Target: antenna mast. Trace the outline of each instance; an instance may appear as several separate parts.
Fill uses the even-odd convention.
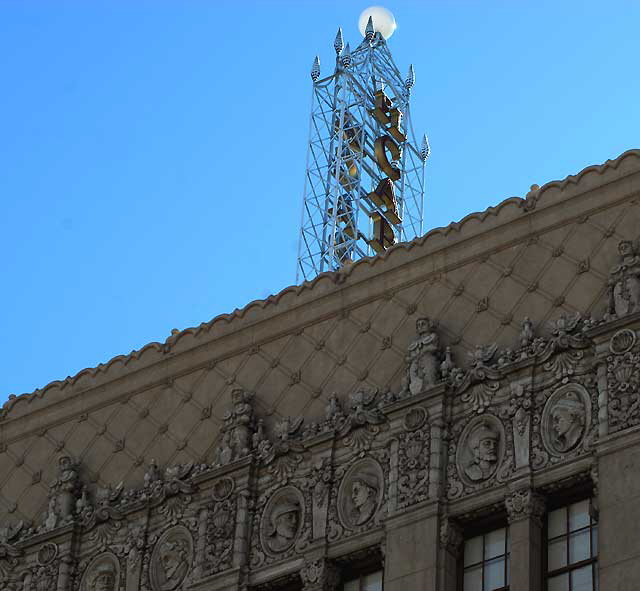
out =
[[[423,232],[424,169],[430,150],[426,135],[420,147],[416,144],[411,125],[409,106],[411,89],[416,81],[412,65],[404,80],[393,60],[386,41],[395,28],[395,21],[388,11],[378,8],[366,10],[384,10],[375,14],[380,26],[369,16],[363,31],[364,39],[354,51],[343,42],[342,29],[338,30],[334,43],[336,58],[335,70],[331,76],[321,79],[319,57],[314,59],[311,71],[313,93],[307,163],[296,281],[309,280],[325,271],[333,271],[360,258],[383,252],[395,243],[410,240]]]

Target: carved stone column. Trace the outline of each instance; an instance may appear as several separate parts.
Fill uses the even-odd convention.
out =
[[[312,560],[305,560],[305,564],[300,571],[304,591],[334,591],[338,586],[340,579],[338,569],[331,562],[324,558],[319,558]]]
[[[442,591],[456,591],[458,587],[457,579],[458,567],[464,541],[462,529],[456,524],[446,517],[441,520],[439,542],[440,540],[440,558],[439,589]]]
[[[510,590],[515,591],[539,591],[542,587],[542,521],[545,511],[544,499],[529,489],[525,489],[513,492],[505,498],[505,504],[509,521],[511,573]]]

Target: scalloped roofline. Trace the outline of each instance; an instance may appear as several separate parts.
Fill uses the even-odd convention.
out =
[[[554,203],[540,204],[544,194],[556,190],[563,193],[568,187],[578,187],[591,172],[601,177],[608,169],[616,170],[625,159],[634,157],[640,160],[640,149],[632,149],[624,152],[615,159],[610,159],[601,164],[588,166],[575,175],[570,175],[563,179],[551,181],[538,188],[535,184],[525,198],[511,197],[480,212],[470,213],[457,222],[452,222],[446,226],[434,228],[425,234],[410,241],[397,244],[382,254],[361,259],[338,271],[325,272],[300,284],[286,287],[276,294],[263,299],[254,300],[230,313],[223,313],[195,327],[190,327],[171,335],[164,343],[151,342],[125,355],[117,355],[105,363],[100,363],[95,367],[83,369],[73,376],[69,376],[63,380],[55,380],[31,392],[18,395],[11,394],[0,410],[0,420],[4,419],[18,402],[31,402],[44,396],[49,389],[56,388],[62,390],[77,383],[83,376],[95,377],[106,374],[115,364],[120,363],[125,367],[143,356],[146,352],[155,351],[166,354],[170,353],[177,343],[187,336],[197,337],[205,333],[210,333],[215,326],[224,323],[229,324],[235,320],[243,318],[254,308],[261,310],[278,304],[282,298],[290,294],[297,296],[305,292],[313,291],[320,282],[328,281],[335,285],[341,283],[356,272],[395,257],[401,252],[405,252],[424,245],[439,236],[447,238],[452,231],[463,232],[471,220],[482,224],[488,217],[496,217],[506,208],[511,205],[520,209],[523,214],[529,214],[542,205],[546,207]]]

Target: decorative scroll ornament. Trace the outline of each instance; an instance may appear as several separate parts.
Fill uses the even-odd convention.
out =
[[[619,262],[611,269],[608,287],[608,309],[604,320],[610,320],[623,317],[640,311],[640,246],[638,241],[634,242],[627,240],[623,240],[618,244]]]
[[[612,338],[608,349],[614,354],[607,357],[608,413],[611,432],[614,432],[640,423],[640,352],[634,349],[636,342],[636,333],[628,329],[624,329],[615,333]]]
[[[621,355],[631,350],[636,343],[636,335],[634,331],[630,329],[623,329],[616,332],[612,337],[609,346],[609,351],[615,355]]]
[[[374,518],[382,501],[384,490],[384,476],[380,464],[372,458],[365,458],[353,464],[343,478],[338,491],[338,513],[341,523],[346,527],[353,530],[363,527]]]
[[[339,437],[347,436],[345,440],[345,444],[361,454],[370,448],[372,442],[380,430],[379,426],[387,420],[380,408],[380,404],[377,404],[378,390],[374,389],[370,391],[359,390],[349,396],[348,415],[341,414],[335,421],[335,428]]]
[[[121,482],[114,488],[110,485],[105,488],[100,487],[96,490],[95,499],[95,506],[92,505],[88,498],[86,487],[84,487],[81,496],[76,502],[76,513],[79,517],[81,522],[85,528],[89,529],[93,527],[98,523],[104,522],[108,520],[121,520],[123,517],[122,512],[115,507],[123,491],[123,483]]]
[[[205,575],[211,575],[232,567],[234,538],[236,522],[237,503],[234,495],[235,483],[231,477],[225,477],[217,481],[213,488],[212,496],[213,500],[207,507],[205,559],[204,568]]]
[[[155,462],[152,458],[144,478],[145,485],[140,498],[146,500],[156,503],[179,494],[188,494],[193,493],[195,489],[193,485],[187,480],[193,470],[194,466],[193,462],[167,467],[162,473]]]
[[[539,362],[543,363],[544,369],[552,373],[556,378],[564,383],[568,382],[575,372],[576,366],[584,356],[584,352],[580,350],[585,348],[590,344],[582,331],[590,326],[578,313],[573,316],[562,315],[548,325],[552,335],[539,355]]]
[[[545,513],[545,504],[543,498],[528,489],[513,492],[505,498],[505,505],[510,523],[524,519],[533,519],[541,523],[543,517]]]
[[[465,373],[452,371],[451,379],[458,393],[460,393],[462,402],[469,406],[475,413],[482,414],[490,405],[495,392],[500,388],[498,380],[502,373],[493,366],[488,365],[497,352],[497,344],[483,345],[479,345],[468,355],[471,365],[470,369]]]
[[[25,580],[25,584],[27,583],[27,579],[31,578],[31,589],[38,591],[50,591],[57,588],[59,570],[57,561],[46,565],[40,565],[33,568],[32,572]]]
[[[269,470],[276,479],[281,482],[286,482],[295,471],[298,465],[302,460],[302,454],[305,448],[300,442],[293,439],[299,432],[304,418],[300,416],[296,418],[284,417],[274,426],[275,441],[272,443],[264,439],[259,443],[258,456],[265,465],[269,466]]]
[[[18,564],[18,558],[22,555],[22,551],[11,543],[17,539],[23,528],[23,522],[21,521],[8,527],[4,527],[0,528],[0,582],[7,577],[9,572],[15,568]]]
[[[424,500],[428,497],[429,481],[430,433],[428,422],[428,411],[422,407],[415,407],[407,412],[403,421],[405,432],[399,435],[399,446],[398,450],[399,462],[398,495],[398,505],[401,508]]]
[[[530,448],[531,416],[533,404],[530,393],[522,384],[512,383],[510,389],[510,396],[508,404],[501,409],[500,417],[505,420],[511,420],[513,431],[513,445],[514,467],[517,469],[529,466]]]
[[[323,558],[310,561],[305,561],[304,565],[300,570],[300,576],[305,590],[331,591],[337,588],[340,581],[340,577],[339,570],[331,563]]]

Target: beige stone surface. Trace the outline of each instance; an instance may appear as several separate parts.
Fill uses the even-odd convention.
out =
[[[7,450],[0,454],[0,516],[11,510],[15,517],[31,519],[45,508],[46,484],[51,478],[53,459],[64,453],[81,460],[93,479],[103,482],[141,482],[142,465],[153,457],[163,464],[210,458],[231,389],[237,386],[257,392],[257,406],[268,417],[291,415],[320,416],[330,392],[348,392],[365,385],[385,390],[399,387],[406,344],[411,340],[415,316],[428,315],[437,321],[444,343],[451,344],[458,360],[476,344],[490,342],[508,345],[516,340],[521,319],[528,314],[539,328],[562,312],[598,313],[602,310],[608,272],[620,239],[635,238],[640,224],[640,207],[632,197],[640,190],[640,151],[630,151],[604,165],[589,167],[574,177],[545,185],[528,199],[536,208],[526,213],[522,200],[514,198],[409,243],[398,245],[381,257],[363,260],[341,273],[325,273],[316,279],[174,336],[165,344],[153,343],[136,352],[8,402],[0,430],[0,439]]]
[[[169,523],[186,529],[176,538],[197,557],[194,585],[203,585],[203,568],[213,588],[235,588],[243,576],[262,591],[275,580],[286,586],[303,566],[308,587],[322,591],[331,587],[334,564],[384,552],[386,590],[452,589],[456,586],[455,550],[442,548],[444,513],[464,528],[491,513],[505,516],[505,498],[517,488],[524,500],[530,487],[552,496],[559,489],[597,483],[601,520],[602,591],[620,588],[640,555],[633,530],[640,504],[640,454],[633,425],[638,413],[630,406],[628,416],[617,407],[640,381],[634,373],[636,338],[626,353],[612,351],[614,336],[640,323],[639,315],[611,319],[608,286],[611,270],[620,263],[619,243],[640,238],[640,151],[633,150],[617,158],[503,203],[347,268],[315,279],[131,353],[5,403],[0,415],[0,525],[33,522],[36,529],[21,538],[32,550],[56,535],[71,549],[67,521],[47,525],[49,499],[79,501],[83,485],[96,506],[122,482],[123,498],[104,501],[108,517],[74,508],[66,517],[82,523],[82,552],[96,552],[100,535],[136,540],[138,526],[158,538]],[[551,428],[546,409],[572,388],[584,395],[577,443],[564,454],[555,454],[548,444]],[[533,522],[513,519],[513,556],[530,567],[514,574],[512,591],[534,591],[540,569],[540,532]],[[467,435],[475,421],[493,428],[498,456],[480,461]],[[158,552],[143,541],[137,550],[119,548],[131,580],[149,579],[135,554]],[[437,360],[440,378],[417,388],[410,372]],[[78,464],[69,493],[58,460],[67,455]],[[529,316],[538,345],[522,345],[522,321]],[[449,346],[454,367],[446,377],[439,366]],[[44,568],[31,552],[23,566],[30,574]],[[416,319],[430,317],[429,330],[417,334]],[[422,341],[437,336],[437,353],[430,353]],[[125,511],[126,528],[109,533]],[[330,397],[336,393],[341,409],[331,411]],[[418,353],[408,363],[408,347],[416,345]],[[150,461],[156,460],[160,476],[154,479]],[[606,437],[617,411],[616,433]],[[273,507],[286,507],[280,515],[270,515]],[[510,506],[514,516],[526,508]],[[291,494],[274,497],[286,486]],[[233,513],[233,523],[220,516]]]

